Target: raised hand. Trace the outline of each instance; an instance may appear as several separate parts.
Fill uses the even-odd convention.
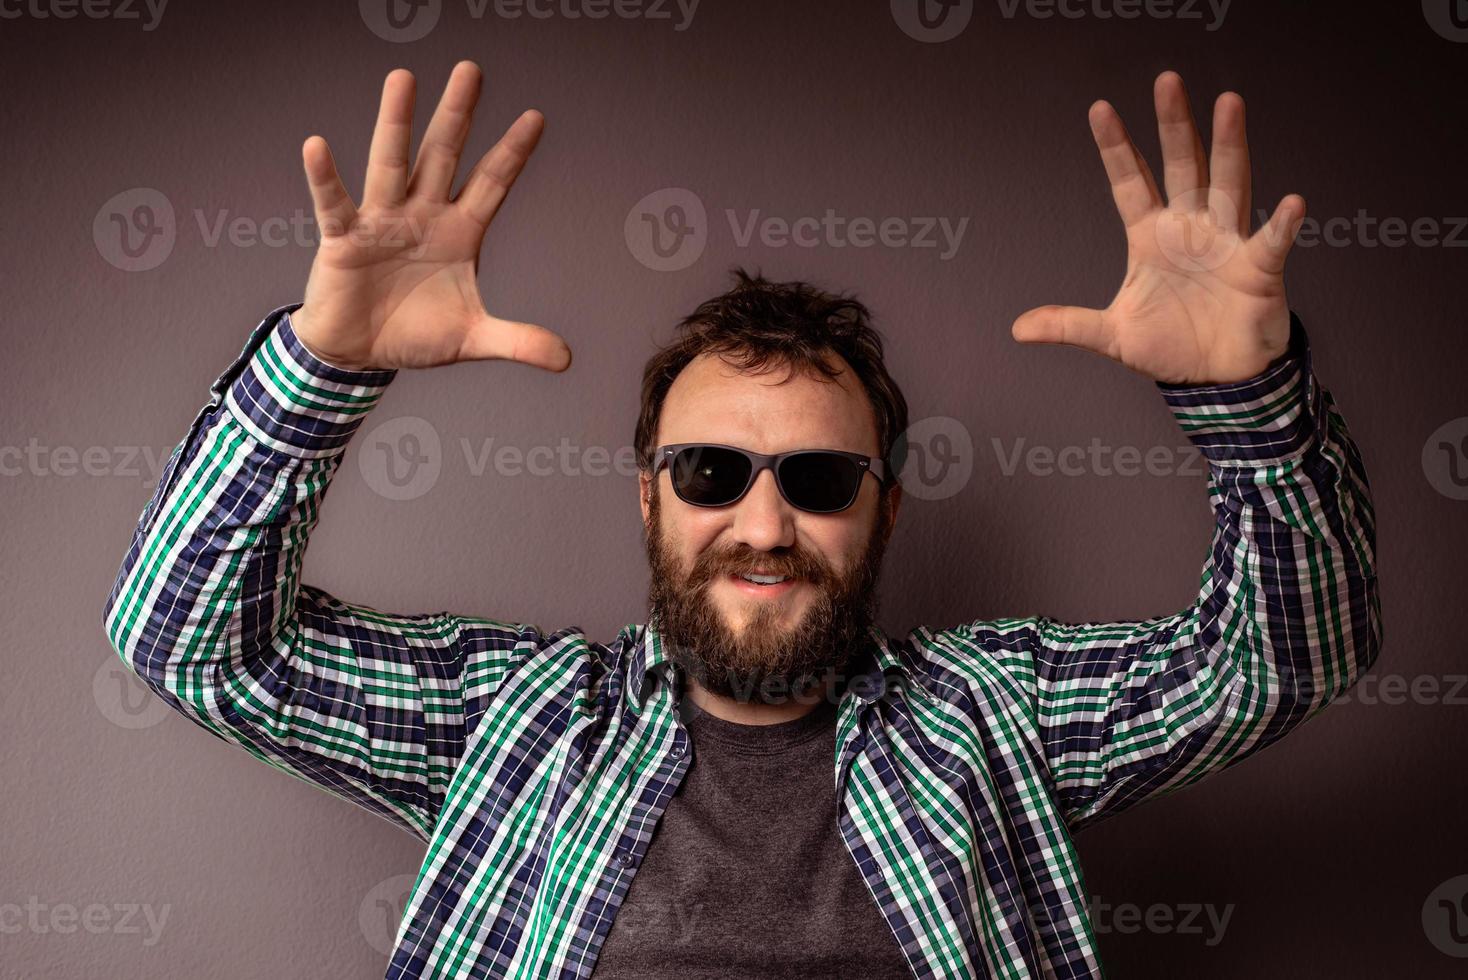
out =
[[[370,151],[361,205],[355,204],[343,185],[325,139],[312,135],[302,146],[303,159],[322,239],[308,279],[303,306],[292,315],[292,325],[307,348],[326,362],[348,369],[423,368],[469,360],[505,359],[559,372],[570,366],[571,352],[561,337],[537,325],[501,319],[486,312],[477,287],[478,256],[488,226],[533,151],[543,128],[543,116],[531,109],[522,114],[475,167],[457,197],[451,199],[453,182],[483,79],[475,63],[457,63],[422,140],[412,172],[408,166],[415,84],[412,74],[399,68],[386,77]]]
[[[1305,203],[1298,194],[1287,195],[1259,231],[1250,236],[1250,163],[1245,137],[1244,102],[1235,92],[1220,95],[1214,106],[1211,162],[1205,155],[1181,79],[1175,72],[1165,72],[1156,79],[1154,93],[1168,200],[1164,205],[1148,165],[1134,145],[1113,106],[1102,100],[1091,105],[1089,120],[1126,233],[1129,253],[1124,281],[1107,309],[1047,305],[1028,311],[1014,322],[1011,333],[1020,342],[1068,344],[1103,354],[1156,381],[1183,384],[1214,384],[1245,380],[1262,371],[1288,347],[1289,316],[1283,281],[1284,262],[1304,217]]]

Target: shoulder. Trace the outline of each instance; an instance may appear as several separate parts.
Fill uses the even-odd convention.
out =
[[[1025,699],[1033,691],[1035,678],[1034,655],[1041,618],[1031,616],[967,622],[947,627],[919,626],[910,631],[901,645],[917,670],[923,674],[931,691],[946,700],[968,699],[980,694],[987,699],[997,693],[1009,700]]]

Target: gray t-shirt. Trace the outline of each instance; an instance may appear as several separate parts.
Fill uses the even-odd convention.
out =
[[[834,786],[836,706],[826,699],[806,717],[766,726],[730,723],[700,710],[685,695],[679,708],[693,742],[691,766],[658,824],[597,960],[593,980],[726,980],[730,978],[908,980],[912,975],[890,926],[882,916],[840,835]]]

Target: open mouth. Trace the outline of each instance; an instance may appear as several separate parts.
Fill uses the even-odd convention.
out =
[[[774,574],[764,575],[749,573],[731,573],[725,577],[738,589],[745,594],[767,598],[784,594],[794,588],[800,580],[790,576]]]

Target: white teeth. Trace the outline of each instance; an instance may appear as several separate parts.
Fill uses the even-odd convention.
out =
[[[771,575],[758,575],[746,574],[741,576],[747,581],[759,584],[766,585],[775,584],[786,580],[789,576]]]

